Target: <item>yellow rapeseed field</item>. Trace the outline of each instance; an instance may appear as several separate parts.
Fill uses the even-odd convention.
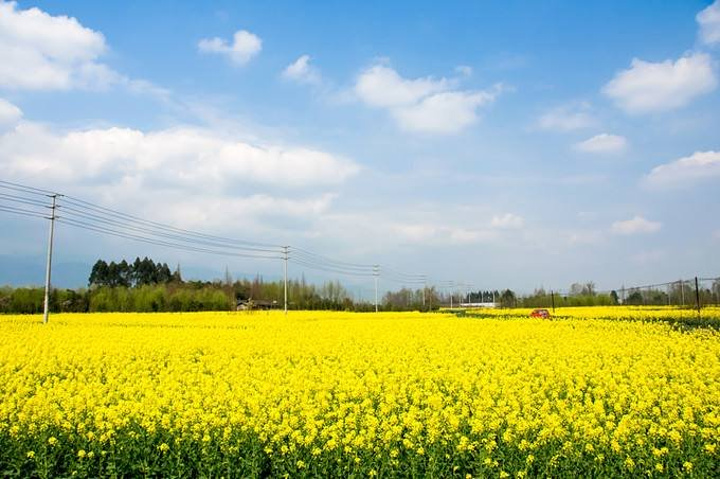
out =
[[[494,477],[581,476],[720,477],[720,335],[713,329],[677,330],[668,323],[593,319],[591,315],[607,317],[594,308],[592,314],[557,320],[521,317],[477,318],[446,314],[301,312],[277,313],[111,314],[54,315],[47,326],[36,316],[0,316],[0,475],[49,477],[66,476],[366,476]]]
[[[556,309],[554,316],[560,318],[593,319],[636,320],[643,321],[660,321],[669,320],[675,323],[682,322],[691,323],[704,320],[711,322],[720,322],[720,306],[704,306],[699,313],[692,307],[664,306],[601,306],[589,307],[565,307]],[[497,317],[527,317],[534,308],[514,308],[512,309],[481,309],[471,310],[470,314],[474,313],[479,315]],[[552,312],[552,307],[547,309]]]

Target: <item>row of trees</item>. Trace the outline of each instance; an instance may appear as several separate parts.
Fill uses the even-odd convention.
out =
[[[182,283],[179,266],[173,274],[166,263],[157,263],[146,257],[141,260],[138,256],[133,263],[129,263],[124,259],[117,264],[112,260],[109,264],[100,259],[93,265],[89,278],[89,286],[132,287],[157,284]]]
[[[715,279],[712,283],[699,284],[696,291],[695,284],[680,281],[659,287],[630,288],[600,293],[596,292],[594,283],[574,283],[566,294],[560,294],[547,291],[542,288],[535,290],[533,294],[523,297],[519,301],[524,307],[551,307],[554,303],[555,307],[572,306],[598,306],[623,304],[628,305],[650,305],[659,306],[666,305],[689,306],[695,305],[699,301],[700,305],[715,304],[720,304],[720,280]]]
[[[172,273],[166,263],[155,262],[147,257],[130,263],[125,260],[119,262],[98,260],[93,267],[88,280],[89,288],[77,290],[53,290],[50,297],[50,310],[61,312],[170,311],[234,310],[240,301],[282,307],[284,300],[284,281],[266,281],[261,277],[234,281],[227,270],[223,280],[209,281],[183,281],[179,266]],[[594,283],[573,283],[566,294],[552,293],[541,288],[526,296],[519,296],[511,289],[467,292],[462,294],[441,293],[433,287],[412,290],[408,288],[387,292],[381,297],[380,309],[393,311],[408,310],[430,310],[462,303],[494,302],[502,308],[525,307],[593,306],[621,304],[640,305],[695,304],[695,290],[690,284],[678,282],[661,289],[655,288],[631,289],[598,294]],[[329,281],[320,285],[310,284],[303,278],[288,281],[289,309],[370,311],[376,308],[372,302],[356,298],[338,281]],[[0,288],[0,313],[42,313],[44,291],[40,288],[7,288]],[[720,281],[716,280],[709,287],[699,288],[701,304],[720,303]]]

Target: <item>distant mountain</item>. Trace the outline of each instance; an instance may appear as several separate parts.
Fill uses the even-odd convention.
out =
[[[0,285],[9,285],[14,287],[29,286],[43,286],[45,279],[45,259],[38,257],[21,257],[5,255],[0,255]],[[77,288],[87,286],[87,281],[92,265],[81,262],[53,262],[52,277],[52,286],[60,288]]]
[[[45,257],[28,257],[4,255],[0,255],[0,286],[7,285],[15,287],[30,286],[43,286],[45,279]],[[87,283],[92,267],[92,263],[79,262],[53,262],[52,275],[52,286],[59,288],[68,288],[72,289],[87,287]],[[225,274],[224,269],[218,269],[203,267],[181,266],[183,280],[222,280]],[[233,279],[254,278],[255,274],[231,272]],[[261,274],[266,281],[279,280],[280,276],[275,274],[265,275]],[[175,270],[175,265],[170,265],[171,270]],[[127,258],[129,262],[135,258]]]

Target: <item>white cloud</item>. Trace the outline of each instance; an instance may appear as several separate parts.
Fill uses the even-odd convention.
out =
[[[477,119],[476,109],[493,101],[498,93],[488,91],[472,92],[453,91],[440,93],[426,97],[416,105],[397,107],[391,111],[392,115],[403,129],[410,131],[434,133],[454,133],[474,123]]]
[[[413,79],[404,79],[393,69],[385,65],[376,65],[362,72],[357,80],[354,90],[358,98],[369,106],[387,109],[401,128],[415,132],[443,134],[455,133],[465,128],[477,120],[477,109],[495,100],[502,90],[502,85],[496,85],[491,90],[477,91],[466,91],[452,90],[455,82],[444,78],[436,79],[429,77]]]
[[[74,88],[104,88],[118,81],[121,76],[102,63],[98,63],[99,57],[103,55],[107,48],[102,34],[83,26],[74,18],[63,16],[52,16],[36,8],[18,11],[16,2],[0,2],[0,87],[12,89],[41,90],[66,90]]]
[[[256,35],[245,30],[240,30],[235,33],[233,37],[233,43],[229,44],[226,40],[217,37],[206,39],[202,39],[198,44],[198,48],[201,53],[221,54],[226,56],[234,63],[241,66],[246,64],[262,50],[262,40]]]
[[[652,169],[645,179],[646,184],[655,187],[677,187],[686,186],[690,184],[709,179],[720,179],[720,151],[707,151],[705,152],[696,152],[689,156],[656,167]]]
[[[319,84],[321,81],[321,75],[317,69],[310,65],[310,56],[306,54],[301,56],[294,62],[287,66],[283,72],[282,76],[286,79],[302,83],[313,84]]]
[[[0,133],[6,129],[15,126],[19,122],[22,117],[22,111],[18,107],[11,103],[1,98],[0,99]]]
[[[538,120],[537,124],[539,128],[547,130],[558,131],[570,131],[592,127],[596,125],[597,121],[590,113],[590,107],[588,103],[583,102],[563,106],[552,109],[541,116]]]
[[[521,228],[524,224],[524,219],[517,215],[511,213],[507,213],[499,216],[494,216],[491,221],[491,227],[501,229],[516,229]]]
[[[697,14],[696,19],[700,26],[700,37],[702,42],[706,44],[711,45],[720,43],[720,0],[716,0],[715,2]]]
[[[627,146],[627,140],[622,136],[604,133],[603,133],[578,143],[574,146],[577,150],[590,153],[618,153],[624,151]]]
[[[436,80],[430,77],[408,80],[403,78],[392,68],[382,65],[375,65],[362,73],[356,82],[355,91],[359,98],[368,105],[376,107],[389,107],[413,105],[426,96],[448,89],[450,85],[449,80],[443,79]]]
[[[603,93],[614,101],[618,107],[631,114],[639,114],[671,110],[685,106],[698,96],[708,93],[716,88],[717,82],[710,55],[702,53],[697,53],[680,58],[674,62],[670,60],[658,63],[648,62],[634,58],[629,69],[618,73],[603,89]]]
[[[627,220],[614,222],[611,227],[611,231],[616,234],[625,235],[631,235],[643,233],[653,233],[658,231],[662,228],[662,223],[648,220],[640,216],[636,216],[631,219]]]
[[[360,168],[353,162],[318,150],[300,147],[288,147],[255,145],[220,136],[210,131],[191,127],[146,132],[124,128],[97,129],[60,134],[34,123],[21,123],[11,132],[0,137],[0,175],[10,177],[24,177],[47,178],[62,184],[83,183],[108,184],[126,181],[140,181],[157,188],[211,192],[234,189],[242,185],[254,184],[290,187],[333,185],[341,183],[358,172]]]

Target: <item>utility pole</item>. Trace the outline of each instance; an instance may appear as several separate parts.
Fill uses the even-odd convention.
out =
[[[681,296],[682,306],[684,309],[685,303],[684,284],[685,283],[681,280],[679,280],[680,289],[681,291]]]
[[[423,277],[423,290],[422,299],[423,309],[425,308],[426,304],[426,296],[427,282],[427,278],[425,277]]]
[[[283,246],[284,273],[284,312],[287,316],[288,308],[288,256],[289,246]]]
[[[373,265],[374,287],[375,285],[375,311],[377,314],[378,310],[378,287],[379,269],[379,265]]]
[[[551,298],[552,306],[553,316],[555,313],[555,299],[554,292],[555,291],[551,290]]]
[[[50,220],[48,247],[44,297],[44,312],[43,323],[47,325],[49,316],[49,295],[51,279],[51,271],[52,255],[54,235],[54,224],[56,217],[55,213],[56,211],[56,202],[59,195],[54,194],[49,196],[52,198],[51,211],[51,215],[48,219]]]
[[[701,313],[700,297],[699,290],[698,278],[696,275],[695,280],[695,286],[696,300],[696,304],[698,315],[699,317]]]

